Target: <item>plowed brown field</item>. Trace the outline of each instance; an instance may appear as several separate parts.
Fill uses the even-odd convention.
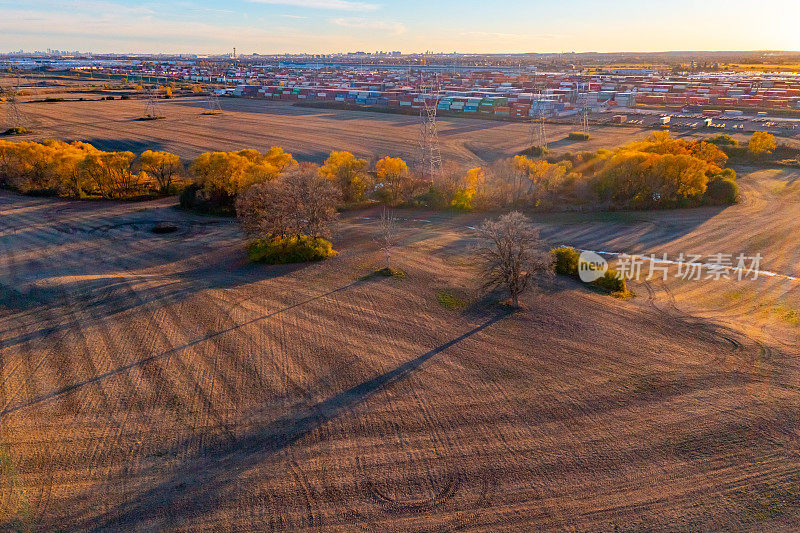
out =
[[[346,150],[372,160],[386,156],[401,157],[413,162],[418,157],[419,117],[368,112],[318,109],[296,107],[289,103],[252,99],[225,98],[221,100],[223,115],[201,115],[206,99],[191,97],[159,101],[159,113],[165,119],[153,121],[139,121],[145,110],[145,101],[136,99],[107,101],[27,102],[19,105],[32,131],[32,135],[18,138],[76,140],[88,141],[105,150],[130,150],[138,153],[148,149],[166,149],[190,160],[205,151],[236,150],[244,148],[264,149],[279,145],[300,159],[321,163],[332,150]],[[532,144],[528,124],[466,118],[440,118],[439,137],[444,160],[471,164],[480,164],[515,155]],[[547,125],[549,148],[555,152],[591,150],[614,147],[646,137],[653,129],[637,127],[592,126],[590,142],[578,142],[567,139],[568,133],[578,128],[577,123]],[[675,134],[708,136],[707,131]],[[65,94],[69,99],[87,95]],[[25,99],[42,99],[42,94]]]
[[[396,255],[406,279],[365,278],[381,261],[372,238],[375,211],[345,214],[334,242],[341,255],[324,263],[300,267],[251,266],[246,262],[240,232],[232,220],[191,216],[173,209],[169,200],[138,204],[69,202],[0,194],[0,529],[124,530],[515,531],[666,531],[791,529],[800,521],[800,389],[798,320],[800,283],[779,279],[633,284],[638,297],[624,301],[591,292],[570,281],[552,280],[524,300],[528,310],[513,314],[477,298],[468,247],[479,216],[403,211],[403,245]],[[741,176],[746,202],[727,209],[593,215],[536,215],[548,242],[635,253],[762,252],[764,269],[800,276],[800,191],[796,172],[758,170]],[[444,309],[435,296],[442,289],[471,302],[464,312]],[[149,232],[155,222],[177,222],[180,232],[164,236]]]

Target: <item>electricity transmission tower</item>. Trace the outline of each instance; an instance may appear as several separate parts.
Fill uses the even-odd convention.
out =
[[[145,93],[147,97],[144,114],[141,119],[150,120],[154,120],[162,117],[159,114],[159,108],[157,94],[157,80],[155,86],[149,85],[144,85],[142,73],[139,74],[139,85]],[[148,81],[152,81],[151,78],[148,77]]]
[[[202,114],[209,115],[216,115],[222,113],[221,105],[218,97],[213,88],[209,92],[206,102],[206,109]]]
[[[583,107],[579,113],[580,126],[581,130],[584,134],[588,134],[588,121],[589,107]]]
[[[148,89],[147,94],[148,94],[148,98],[146,103],[144,117],[154,119],[159,117],[158,110],[158,105],[156,97],[152,89]]]
[[[6,122],[9,128],[25,128],[28,126],[27,121],[24,116],[19,107],[17,98],[19,91],[20,81],[18,77],[16,86],[12,84],[7,90],[6,103]]]
[[[547,136],[545,119],[543,113],[539,112],[535,116],[531,117],[530,128],[530,132],[531,148],[540,148],[544,151],[547,147]]]
[[[419,88],[419,93],[422,104],[420,111],[420,124],[421,128],[419,142],[420,158],[420,169],[425,177],[432,180],[442,172],[442,159],[439,144],[438,134],[437,113],[441,90],[438,77],[431,83],[426,83],[421,77],[421,82]]]

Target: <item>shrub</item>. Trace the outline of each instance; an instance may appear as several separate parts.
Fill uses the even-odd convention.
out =
[[[29,133],[29,131],[24,127],[18,126],[16,127],[12,127],[5,130],[3,134],[6,135],[24,135]]]
[[[715,177],[709,181],[704,198],[706,203],[712,205],[720,205],[733,204],[737,202],[739,197],[739,186],[732,180],[719,177]]]
[[[571,132],[567,135],[569,140],[583,141],[587,141],[590,139],[590,135],[588,133],[580,132]]]
[[[549,153],[546,147],[540,146],[531,146],[521,152],[521,156],[522,155],[539,158],[546,157]]]
[[[179,204],[181,208],[188,209],[195,209],[197,206],[197,193],[203,188],[196,183],[191,183],[180,193],[179,198]]]
[[[616,270],[610,269],[605,272],[604,276],[596,280],[592,284],[602,290],[614,294],[627,295],[628,293],[627,283],[625,278],[620,276]]]
[[[252,262],[268,264],[287,264],[319,261],[334,257],[337,253],[330,242],[323,238],[306,236],[294,237],[279,236],[268,239],[259,239],[252,242],[248,245],[248,252],[249,258]]]
[[[739,145],[738,141],[730,135],[724,134],[719,134],[721,135],[714,136],[707,139],[706,142],[716,145],[720,147],[727,146],[731,146],[735,147]]]
[[[554,267],[556,274],[577,277],[578,275],[579,259],[580,255],[578,251],[571,247],[563,246],[552,249],[550,252],[553,258],[554,263]]]

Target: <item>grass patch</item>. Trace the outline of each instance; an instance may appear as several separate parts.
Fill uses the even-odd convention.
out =
[[[462,310],[466,308],[466,302],[449,292],[443,290],[439,290],[436,294],[437,301],[440,305],[446,309],[451,310]]]
[[[738,301],[742,299],[745,295],[745,290],[735,290],[733,291],[728,291],[723,295],[726,300],[734,301]]]
[[[391,278],[402,279],[406,277],[405,272],[399,269],[390,268],[386,267],[372,272],[360,278],[360,281],[366,281],[378,278]]]
[[[322,238],[305,236],[297,237],[285,237],[281,236],[270,239],[261,239],[251,242],[247,248],[249,258],[253,263],[272,264],[290,264],[321,261],[338,255],[330,242]]]
[[[13,460],[5,445],[0,445],[0,494],[6,495],[5,508],[0,507],[0,528],[4,531],[32,532],[36,529],[34,524],[33,511],[23,491],[17,487],[18,481],[18,473]]]
[[[784,321],[793,326],[797,326],[800,325],[800,313],[798,310],[790,308],[784,305],[779,305],[774,308],[774,312]]]
[[[391,267],[386,267],[375,272],[375,275],[384,277],[405,278],[405,272],[399,269],[389,268]]]
[[[587,141],[590,139],[590,135],[588,133],[580,132],[571,132],[567,135],[569,140],[582,141]]]

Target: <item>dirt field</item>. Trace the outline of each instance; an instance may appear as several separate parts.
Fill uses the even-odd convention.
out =
[[[155,121],[137,121],[145,112],[145,100],[124,100],[44,103],[32,102],[19,105],[32,125],[33,134],[23,138],[40,139],[84,140],[104,149],[121,149],[139,152],[149,149],[165,149],[190,159],[206,151],[281,146],[300,159],[321,163],[332,150],[346,150],[374,161],[388,155],[414,161],[418,155],[419,117],[389,114],[295,107],[287,103],[248,99],[222,99],[223,115],[202,115],[204,98],[180,98],[159,101],[159,111],[166,119]],[[478,165],[517,154],[531,144],[529,126],[507,122],[462,118],[442,118],[440,122],[440,142],[444,160]],[[549,124],[548,128],[549,148],[556,152],[612,148],[649,135],[652,130],[635,127],[592,127],[592,138],[589,142],[569,141],[566,135],[579,127],[575,124]],[[42,98],[34,95],[27,100]]]
[[[405,279],[364,279],[381,261],[372,239],[375,211],[346,214],[334,242],[341,255],[324,263],[301,267],[256,267],[246,263],[239,231],[231,220],[187,215],[172,208],[170,200],[138,204],[70,202],[0,194],[0,528],[157,530],[482,531],[626,531],[777,530],[794,527],[800,519],[799,283],[775,277],[752,281],[657,282],[633,284],[638,297],[623,301],[587,291],[573,281],[553,280],[525,299],[528,311],[512,315],[477,297],[468,246],[480,216],[406,212],[397,264],[409,274]],[[742,172],[745,203],[725,209],[586,215],[539,215],[535,217],[549,243],[637,253],[763,253],[762,269],[800,276],[800,174],[786,171]],[[188,154],[227,137],[209,137],[211,129],[170,119],[157,126],[182,125],[183,141],[164,133],[164,146]],[[351,132],[341,148],[354,148],[359,132],[358,114],[341,121],[314,110],[326,123],[339,125],[326,141],[337,142],[336,132]],[[267,146],[283,134],[279,129],[257,134],[266,115],[253,113],[247,140]],[[79,104],[58,106],[94,136],[109,138],[94,116],[79,119]],[[465,310],[444,309],[437,301],[437,291],[446,291],[468,302]],[[158,221],[175,221],[181,230],[161,237],[149,231]],[[474,138],[516,128],[494,126],[468,134]],[[409,137],[414,129],[409,125],[386,128]],[[303,138],[295,125],[288,149]],[[127,122],[133,144],[139,123]],[[116,102],[107,108],[133,109],[133,104]],[[408,119],[386,116],[391,125]]]

